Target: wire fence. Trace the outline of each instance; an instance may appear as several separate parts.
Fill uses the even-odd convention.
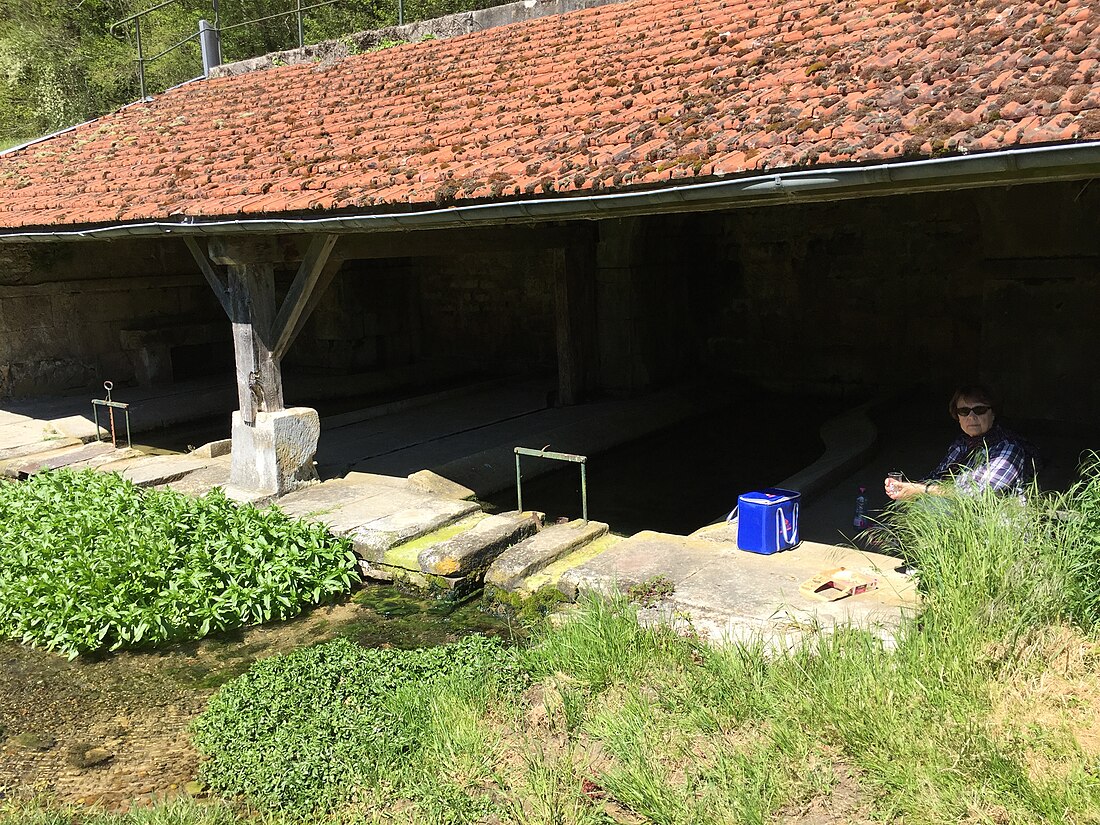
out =
[[[355,10],[360,4],[352,0],[288,0],[288,9],[245,20],[227,22],[223,20],[221,0],[210,0],[209,8],[212,21],[195,18],[196,30],[152,55],[146,54],[142,23],[151,15],[187,0],[164,0],[114,23],[110,28],[112,33],[133,31],[135,58],[141,99],[148,97],[146,67],[198,40],[200,44],[204,77],[211,67],[222,63],[222,35],[290,18],[296,23],[297,47],[305,47],[307,38],[306,24],[310,14],[324,7],[343,5],[349,10],[350,19],[362,22],[358,30],[384,27],[392,24],[395,15],[397,25],[405,25],[406,21],[406,0],[395,0],[395,6],[389,14],[372,3],[369,10]],[[511,0],[409,0],[412,10],[412,20],[423,20],[456,12],[491,7]],[[325,33],[320,39],[329,39],[345,35],[346,31]],[[258,54],[237,54],[234,59],[245,59]],[[217,54],[207,54],[212,48]]]

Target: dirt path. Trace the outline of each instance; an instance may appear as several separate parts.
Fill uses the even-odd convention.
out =
[[[318,608],[295,620],[173,646],[161,650],[118,653],[67,661],[63,657],[0,641],[0,797],[43,795],[69,803],[99,804],[114,811],[185,793],[185,785],[194,779],[200,759],[189,742],[188,727],[218,685],[246,669],[254,660],[343,635],[369,646],[417,647],[442,643],[474,631],[508,636],[507,622],[483,612],[474,604],[455,607],[406,596],[390,588],[367,588],[354,601]]]

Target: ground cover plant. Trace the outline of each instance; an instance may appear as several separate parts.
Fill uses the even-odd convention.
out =
[[[515,655],[497,639],[470,635],[457,643],[412,650],[389,648],[365,649],[343,638],[262,661],[245,674],[222,687],[193,726],[195,743],[208,758],[201,775],[213,788],[268,808],[311,811],[330,808],[342,802],[370,800],[385,785],[399,792],[415,786],[434,786],[433,791],[447,790],[446,781],[438,772],[440,757],[453,752],[456,742],[463,748],[478,747],[474,719],[484,714],[491,700],[506,702],[526,681]],[[457,822],[479,812],[477,800],[451,804]]]
[[[350,589],[354,559],[346,542],[330,538],[321,526],[293,520],[277,510],[234,505],[219,489],[200,499],[168,491],[140,489],[114,474],[65,471],[39,473],[24,483],[0,485],[0,636],[74,657],[82,652],[199,638],[209,633],[294,616],[307,607]]]
[[[244,679],[226,686],[208,710],[206,781],[236,800],[239,821],[353,823],[368,822],[671,823],[1100,823],[1100,643],[1096,627],[1098,474],[1094,467],[1068,496],[1027,505],[999,497],[947,496],[935,506],[899,506],[887,526],[921,572],[922,612],[889,643],[865,629],[806,630],[805,644],[784,651],[749,645],[717,647],[664,630],[641,628],[628,598],[588,599],[564,622],[539,625],[528,643],[511,649],[437,648],[424,672],[349,646],[318,648],[257,665]],[[306,786],[330,778],[340,795],[290,794],[285,776]],[[14,822],[37,823],[30,808],[12,808]],[[185,825],[203,823],[197,808],[183,808]],[[304,753],[307,766],[297,773],[287,755]],[[370,681],[377,672],[393,675],[383,690]],[[117,825],[139,825],[146,821],[120,817]],[[363,768],[366,752],[379,761]]]

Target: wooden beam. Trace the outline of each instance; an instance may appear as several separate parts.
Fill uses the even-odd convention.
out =
[[[232,318],[232,310],[227,286],[214,270],[211,264],[195,239],[185,235],[183,239],[203,274],[216,296],[226,315]]]
[[[331,257],[330,257],[318,276],[317,281],[307,301],[304,309],[295,323],[289,337],[289,342],[292,343],[300,333],[306,322],[316,308],[323,296],[342,267],[344,262],[343,258]]]
[[[271,352],[276,359],[281,360],[285,355],[300,328],[299,320],[305,320],[304,315],[338,237],[332,234],[320,234],[313,237],[303,260],[284,300],[273,326],[274,345]]]
[[[518,250],[558,249],[572,246],[590,246],[596,242],[596,224],[576,224],[565,226],[527,226],[473,227],[450,230],[427,230],[381,233],[369,233],[345,236],[340,248],[341,256],[344,260],[439,256]]]

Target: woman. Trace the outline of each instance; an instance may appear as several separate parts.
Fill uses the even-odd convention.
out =
[[[884,482],[885,494],[893,500],[904,500],[920,494],[943,494],[948,487],[943,483],[951,478],[960,490],[975,492],[990,490],[1022,496],[1026,486],[1034,476],[1037,456],[1033,447],[1026,441],[995,423],[994,401],[988,390],[978,385],[963,386],[955,392],[949,404],[949,414],[958,421],[962,433],[950,446],[943,460],[925,480],[915,483],[888,476]]]

